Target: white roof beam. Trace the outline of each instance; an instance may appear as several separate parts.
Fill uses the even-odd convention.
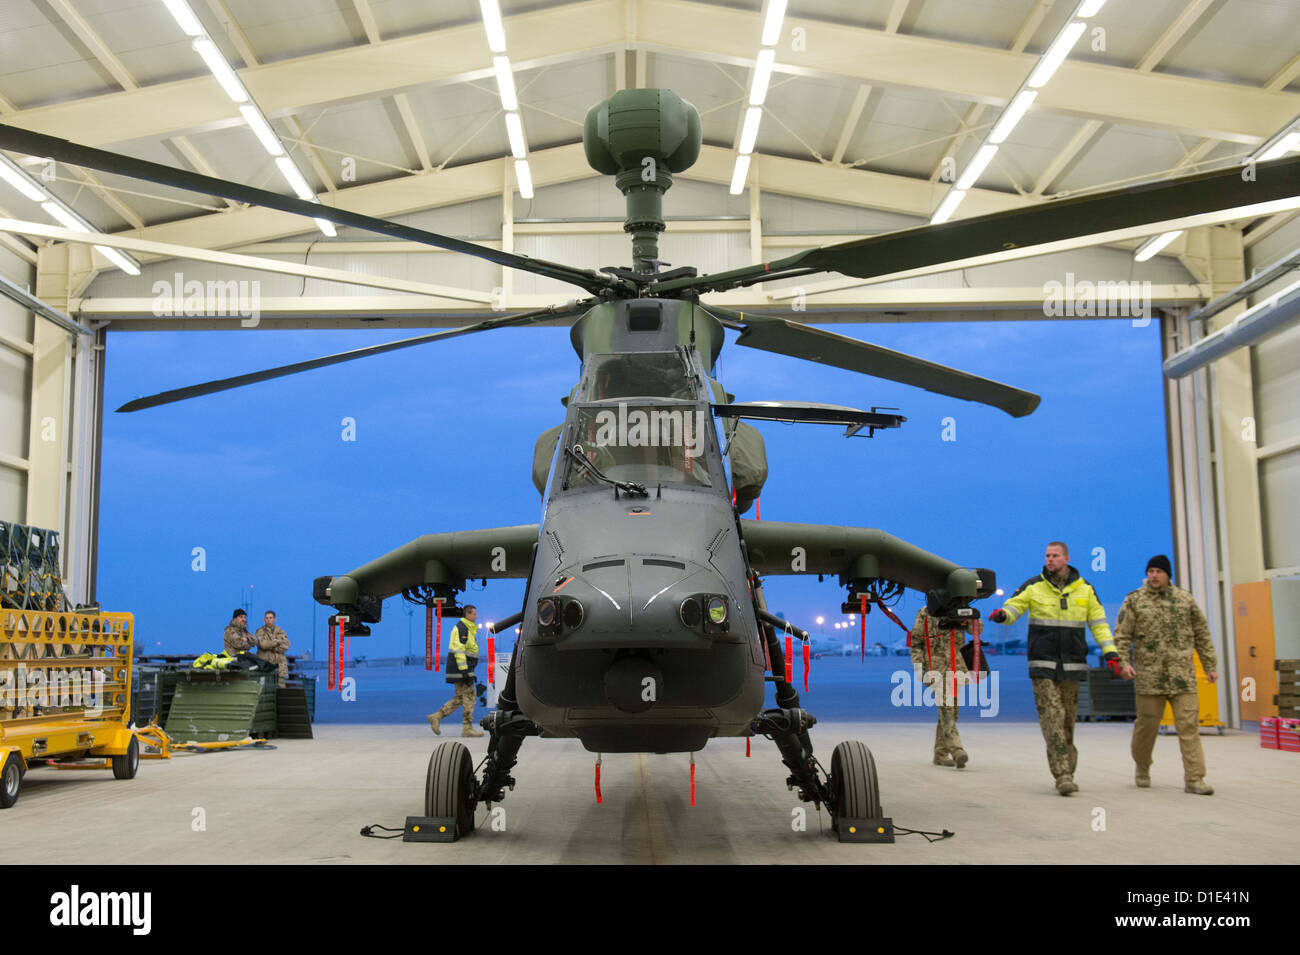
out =
[[[1300,95],[1164,74],[1147,73],[1075,60],[1066,62],[1040,95],[1034,108],[1221,138],[1256,146],[1300,111]],[[272,117],[306,106],[369,99],[424,85],[490,76],[481,56],[481,24],[475,23],[240,70],[241,81]],[[957,99],[1003,105],[1035,60],[1028,54],[787,17],[787,25],[803,27],[814,40],[805,52],[783,51],[780,71],[843,76],[869,84],[929,90]],[[8,117],[13,124],[94,146],[169,135],[182,131],[235,125],[243,121],[210,74],[191,79],[17,111]],[[754,58],[752,37],[762,24],[758,13],[680,0],[636,0],[633,16],[638,69],[649,49],[749,65]],[[507,18],[515,69],[526,69],[555,59],[604,54],[627,43],[626,0],[586,0]]]
[[[420,132],[406,93],[398,93],[393,96],[393,101],[405,132],[415,151],[421,167],[426,172],[432,168],[428,149],[424,139]],[[368,42],[375,45],[383,41],[368,0],[353,0],[353,4]]]
[[[872,90],[871,84],[860,84],[843,126],[833,154],[831,163],[840,164],[862,114]],[[886,21],[884,32],[889,33],[897,32],[911,0],[895,0]]]
[[[1187,132],[1199,131],[1255,146],[1300,112],[1300,95],[1265,91],[1239,85],[1150,73],[1068,59],[1039,94],[1034,108]],[[805,52],[783,52],[779,71],[844,76],[879,85],[928,90],[956,99],[1004,105],[1038,58],[1031,54],[788,17],[787,26],[805,28],[810,39]],[[731,62],[752,62],[751,40],[759,14],[684,0],[639,0],[637,30],[641,43],[682,56],[722,57]]]
[[[1137,72],[1150,73],[1187,34],[1210,8],[1216,4],[1218,0],[1189,0],[1184,9],[1143,57],[1135,68]],[[1099,120],[1088,120],[1039,177],[1032,190],[1033,195],[1042,195],[1077,156],[1081,154],[1094,140],[1105,124]]]
[[[929,178],[931,182],[938,181],[944,169],[944,159],[949,157],[959,147],[983,114],[986,107],[983,103],[974,103],[969,108],[944,149],[944,155],[936,165]],[[1047,12],[1053,4],[1053,0],[1038,0],[1021,26],[1010,47],[1011,52],[1018,53],[1023,52],[1041,24]]]

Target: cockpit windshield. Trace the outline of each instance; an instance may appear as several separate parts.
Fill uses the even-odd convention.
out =
[[[569,450],[565,484],[570,487],[598,484],[602,475],[614,482],[632,482],[650,486],[672,483],[711,487],[707,450],[710,438],[704,409],[696,403],[679,402],[647,404],[611,401],[601,405],[584,405],[578,409],[575,426],[565,436]]]
[[[694,372],[687,367],[685,354],[675,351],[597,355],[589,357],[584,393],[586,399],[595,401],[620,398],[653,397],[693,400],[698,397]]]

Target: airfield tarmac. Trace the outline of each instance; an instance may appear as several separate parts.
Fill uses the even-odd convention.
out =
[[[28,773],[18,805],[0,813],[6,853],[54,864],[564,863],[609,864],[754,863],[917,864],[988,863],[1147,863],[1188,864],[1293,863],[1300,851],[1300,755],[1261,749],[1254,734],[1203,735],[1213,798],[1184,794],[1176,738],[1159,737],[1151,790],[1135,789],[1128,750],[1131,723],[1079,724],[1079,794],[1063,799],[1053,789],[1035,722],[963,727],[972,763],[962,771],[929,764],[933,727],[917,724],[823,723],[812,731],[823,764],[838,740],[859,737],[875,752],[885,813],[905,828],[954,831],[955,837],[931,845],[918,835],[900,836],[895,845],[839,844],[829,830],[829,817],[808,807],[806,831],[792,829],[794,800],[773,743],[757,737],[747,760],[743,740],[715,740],[697,756],[697,800],[689,806],[689,757],[608,754],[602,762],[603,804],[594,802],[593,756],[572,740],[526,740],[514,774],[520,783],[502,805],[505,831],[493,831],[486,807],[477,811],[478,832],[456,844],[417,844],[362,838],[358,831],[369,822],[400,828],[406,816],[420,814],[426,763],[436,739],[425,726],[318,725],[316,740],[279,740],[274,750],[239,750],[143,761],[135,781],[115,781],[109,773],[36,769]],[[477,763],[487,749],[484,738],[466,740]]]

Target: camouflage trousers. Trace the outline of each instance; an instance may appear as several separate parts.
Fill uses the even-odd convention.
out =
[[[458,708],[464,707],[463,722],[466,727],[471,727],[473,714],[477,700],[476,688],[473,683],[459,683],[454,685],[454,694],[452,699],[443,704],[437,714],[444,718],[450,715]]]
[[[1167,700],[1172,710],[1180,746],[1186,782],[1204,779],[1206,767],[1199,731],[1199,705],[1197,692],[1179,694],[1136,694],[1136,718],[1130,751],[1139,770],[1149,770],[1152,760],[1153,749]]]
[[[1078,756],[1073,741],[1080,682],[1043,678],[1034,678],[1032,683],[1040,728],[1044,738],[1050,771],[1055,779],[1065,774],[1072,775],[1076,769]]]
[[[957,728],[958,706],[945,706],[941,705],[936,707],[938,714],[934,747],[935,756],[951,755],[953,751],[963,748]]]

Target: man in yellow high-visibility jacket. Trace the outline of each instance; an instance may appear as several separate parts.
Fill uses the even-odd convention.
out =
[[[1072,777],[1078,762],[1073,737],[1080,683],[1088,677],[1086,633],[1090,630],[1110,669],[1119,675],[1119,657],[1102,607],[1092,587],[1069,562],[1068,547],[1059,540],[1047,545],[1042,573],[1022,584],[1003,606],[989,615],[990,621],[1009,624],[1028,611],[1028,663],[1040,726],[1046,745],[1048,761],[1058,793],[1067,796],[1079,790]]]
[[[441,720],[463,706],[463,737],[479,737],[485,734],[474,728],[472,718],[477,698],[475,668],[478,661],[478,647],[475,639],[477,611],[474,605],[466,605],[463,616],[452,629],[445,663],[446,681],[454,686],[454,696],[435,713],[428,715],[427,719],[434,733],[440,735]]]

